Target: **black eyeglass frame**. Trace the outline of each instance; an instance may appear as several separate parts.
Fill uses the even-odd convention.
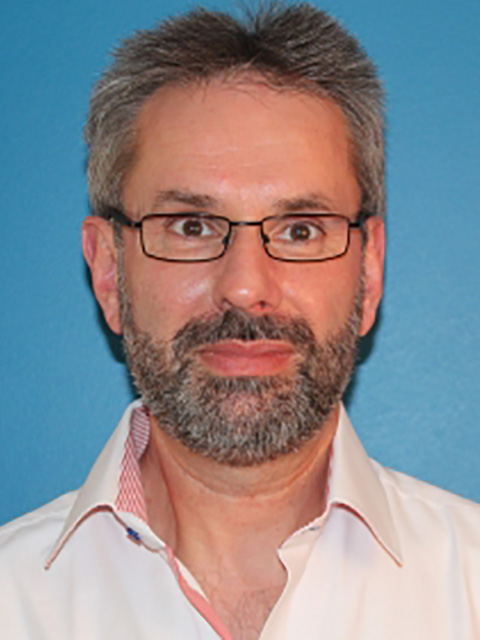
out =
[[[116,208],[109,208],[103,216],[108,220],[114,221],[132,229],[139,229],[142,249],[145,256],[158,260],[167,262],[190,263],[210,262],[222,258],[228,249],[234,227],[257,226],[260,230],[262,245],[267,255],[272,259],[287,262],[303,263],[322,262],[342,257],[347,253],[350,245],[351,229],[359,229],[364,231],[366,222],[376,214],[360,210],[357,214],[356,218],[353,222],[344,214],[325,212],[290,213],[286,215],[268,216],[258,221],[233,221],[223,216],[198,212],[158,213],[148,213],[136,222]],[[222,220],[228,223],[228,231],[223,240],[223,248],[221,253],[215,257],[194,259],[166,258],[151,254],[146,249],[143,234],[143,222],[150,218],[169,218],[176,217],[181,218],[186,216],[196,217],[200,219],[207,216],[211,219]],[[318,217],[323,215],[327,217],[336,217],[345,220],[348,224],[347,242],[343,252],[324,258],[282,258],[271,254],[268,249],[269,237],[265,234],[263,226],[266,221],[274,219],[281,219],[285,217],[300,217],[298,218]]]

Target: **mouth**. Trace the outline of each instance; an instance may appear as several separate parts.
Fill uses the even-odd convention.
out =
[[[203,366],[215,375],[228,377],[247,376],[272,376],[286,373],[292,368],[297,358],[297,354],[292,345],[281,341],[273,341],[263,340],[244,342],[245,341],[229,340],[203,346],[196,352]]]

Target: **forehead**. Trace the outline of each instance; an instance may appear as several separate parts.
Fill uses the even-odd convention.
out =
[[[316,190],[319,186],[334,197],[344,188],[348,196],[355,197],[358,186],[354,173],[348,128],[342,111],[333,101],[303,92],[272,88],[259,82],[214,80],[207,83],[184,86],[168,86],[157,91],[144,105],[137,119],[134,161],[126,181],[124,195],[127,200],[133,191],[138,195],[142,190],[146,200],[154,189],[190,189],[195,191],[213,188],[219,193],[223,190],[226,197],[234,192],[238,198],[255,188],[265,193],[269,190],[276,192],[280,182],[283,189],[296,188],[302,183],[302,190]]]

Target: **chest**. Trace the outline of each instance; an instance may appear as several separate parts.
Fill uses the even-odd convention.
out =
[[[223,589],[211,589],[209,599],[213,608],[230,632],[234,640],[258,640],[267,621],[284,588],[283,583],[279,585],[257,590]]]
[[[290,549],[281,555],[288,570],[288,579],[283,591],[274,588],[252,592],[229,589],[228,581],[221,583],[208,594],[217,614],[231,630],[234,640],[319,640],[324,637],[330,640],[426,640],[475,640],[480,634],[480,554],[477,549],[463,550],[462,563],[447,553],[453,545],[434,545],[433,536],[426,536],[422,552],[413,557],[410,549],[405,549],[403,566],[397,565],[363,524],[356,537],[350,527],[327,528],[308,552],[301,547]],[[21,552],[3,557],[0,575],[0,613],[3,637],[19,640],[47,640],[59,638],[101,640],[105,638],[149,640],[153,638],[196,640],[217,640],[222,637],[185,596],[165,556],[128,539],[123,528],[106,514],[99,513],[79,527],[48,571],[43,568],[44,547],[33,554],[32,545],[22,545]]]

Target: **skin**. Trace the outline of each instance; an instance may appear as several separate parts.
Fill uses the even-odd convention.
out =
[[[135,220],[152,211],[207,211],[237,220],[259,220],[268,215],[317,210],[342,213],[354,220],[360,204],[360,191],[352,165],[347,127],[341,110],[330,101],[294,92],[279,92],[248,80],[239,83],[211,82],[206,86],[161,89],[146,102],[138,118],[137,157],[124,185],[124,212]],[[232,469],[191,453],[153,424],[151,441],[140,464],[151,526],[175,551],[197,579],[235,638],[256,638],[285,585],[286,575],[275,550],[291,533],[320,514],[326,505],[319,487],[325,486],[329,451],[339,415],[336,406],[320,433],[299,451],[259,467]],[[200,264],[173,264],[148,258],[142,254],[138,231],[124,231],[126,285],[132,301],[135,320],[139,328],[168,343],[190,318],[236,307],[253,314],[279,314],[306,319],[320,342],[344,324],[353,303],[363,260],[360,232],[352,231],[350,248],[344,257],[322,263],[296,264],[272,260],[264,253],[257,228],[238,228],[227,254],[218,261]],[[93,289],[112,331],[121,333],[117,284],[117,255],[110,223],[90,216],[84,223],[84,254],[92,272]],[[291,366],[294,357],[284,345],[264,341],[257,347],[227,344],[216,350],[198,351],[199,361],[218,375],[277,375]],[[369,235],[364,251],[365,285],[361,334],[366,334],[374,322],[383,287],[384,230],[382,221],[376,218],[368,220]],[[248,607],[251,627],[245,628],[242,607]]]

